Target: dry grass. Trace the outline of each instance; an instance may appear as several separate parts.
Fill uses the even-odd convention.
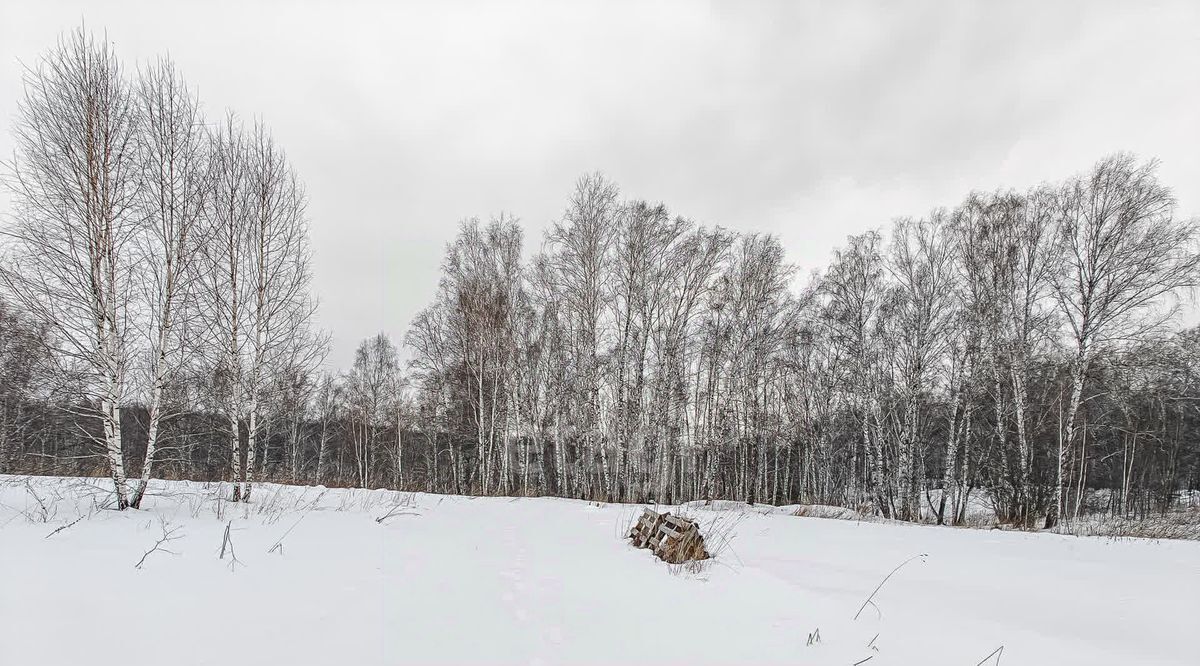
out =
[[[1055,533],[1079,536],[1095,536],[1121,538],[1200,540],[1200,507],[1188,507],[1142,518],[1132,518],[1102,514],[1090,514],[1064,522],[1051,531]],[[866,514],[844,507],[821,505],[800,505],[792,511],[792,516],[878,523],[890,522],[901,523],[878,515]],[[994,517],[979,513],[971,513],[956,527],[978,529],[994,529],[1040,531],[1042,520],[1034,520],[1028,525],[1013,523],[1002,523]],[[926,520],[920,524],[933,524],[933,520]]]
[[[746,512],[725,511],[700,513],[681,508],[677,514],[695,523],[703,536],[705,550],[709,557],[705,559],[688,561],[670,566],[673,573],[701,574],[715,564],[730,564],[734,561],[740,564],[740,560],[732,547],[737,528],[746,517]]]
[[[880,518],[877,516],[870,516],[850,508],[825,505],[802,505],[795,508],[791,515],[799,517],[819,518],[854,521],[872,521]]]
[[[1086,516],[1066,521],[1052,530],[1057,533],[1079,536],[1098,536],[1118,538],[1141,538],[1159,540],[1167,539],[1188,540],[1200,540],[1200,508],[1191,507],[1138,519],[1119,516],[1099,515]]]

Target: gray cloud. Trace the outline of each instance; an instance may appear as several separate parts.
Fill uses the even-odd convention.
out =
[[[958,201],[972,188],[1023,187],[1083,170],[1104,153],[1123,149],[1162,158],[1162,178],[1176,188],[1183,214],[1200,213],[1200,6],[1196,3],[841,3],[433,3],[412,5],[333,3],[45,3],[8,1],[0,13],[0,155],[13,150],[9,126],[20,91],[18,59],[29,62],[81,19],[108,34],[131,63],[169,50],[214,117],[227,107],[267,120],[308,184],[322,325],[335,332],[334,365],[347,365],[357,340],[382,329],[399,339],[413,314],[430,300],[442,250],[461,218],[508,211],[524,219],[531,249],[563,208],[574,179],[586,171],[603,170],[631,196],[664,201],[681,215],[742,230],[776,232],[805,271],[822,265],[844,236]]]

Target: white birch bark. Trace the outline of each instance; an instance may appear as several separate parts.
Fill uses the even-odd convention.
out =
[[[126,397],[126,383],[132,350],[128,327],[139,312],[131,300],[137,267],[129,256],[136,228],[134,208],[139,184],[137,160],[138,115],[130,87],[108,41],[94,37],[81,28],[66,36],[24,73],[25,89],[13,127],[17,152],[4,179],[13,197],[15,223],[6,229],[11,260],[0,273],[9,296],[38,320],[51,325],[63,365],[83,368],[82,399],[99,408],[92,412],[100,423],[100,439],[119,510],[129,506],[121,427],[121,410]]]

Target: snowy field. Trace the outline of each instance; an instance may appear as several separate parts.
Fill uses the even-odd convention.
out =
[[[720,555],[697,572],[667,565],[620,538],[642,508],[557,499],[473,498],[263,485],[250,506],[223,503],[219,484],[159,483],[145,510],[120,513],[99,508],[105,497],[99,481],[0,477],[0,664],[46,665],[154,663],[187,664],[675,664],[900,664],[1197,664],[1196,630],[1200,595],[1200,543],[1093,538],[800,518],[783,511],[721,503],[718,511],[694,506],[683,509],[716,535]],[[855,621],[854,616],[888,573],[917,554],[885,583]],[[229,525],[234,556],[219,557]],[[147,555],[166,532],[172,539]]]

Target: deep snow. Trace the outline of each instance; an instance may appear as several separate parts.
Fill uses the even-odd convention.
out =
[[[972,666],[1003,645],[1000,664],[1196,664],[1197,603],[1200,598],[1200,543],[1109,539],[800,518],[781,510],[722,503],[719,511],[692,505],[684,508],[711,531],[731,534],[719,556],[698,572],[670,567],[620,538],[642,508],[549,498],[477,498],[262,485],[250,506],[218,502],[220,486],[182,482],[156,483],[146,510],[120,513],[95,507],[104,501],[103,481],[0,477],[0,664],[42,665],[144,663],[197,664],[540,664],[680,663],[827,664],[938,664]],[[895,566],[919,553],[884,585],[856,622],[852,618],[874,588]],[[217,557],[229,521],[238,566]],[[181,537],[135,565],[162,534],[163,524]],[[46,538],[81,515],[83,520]]]

